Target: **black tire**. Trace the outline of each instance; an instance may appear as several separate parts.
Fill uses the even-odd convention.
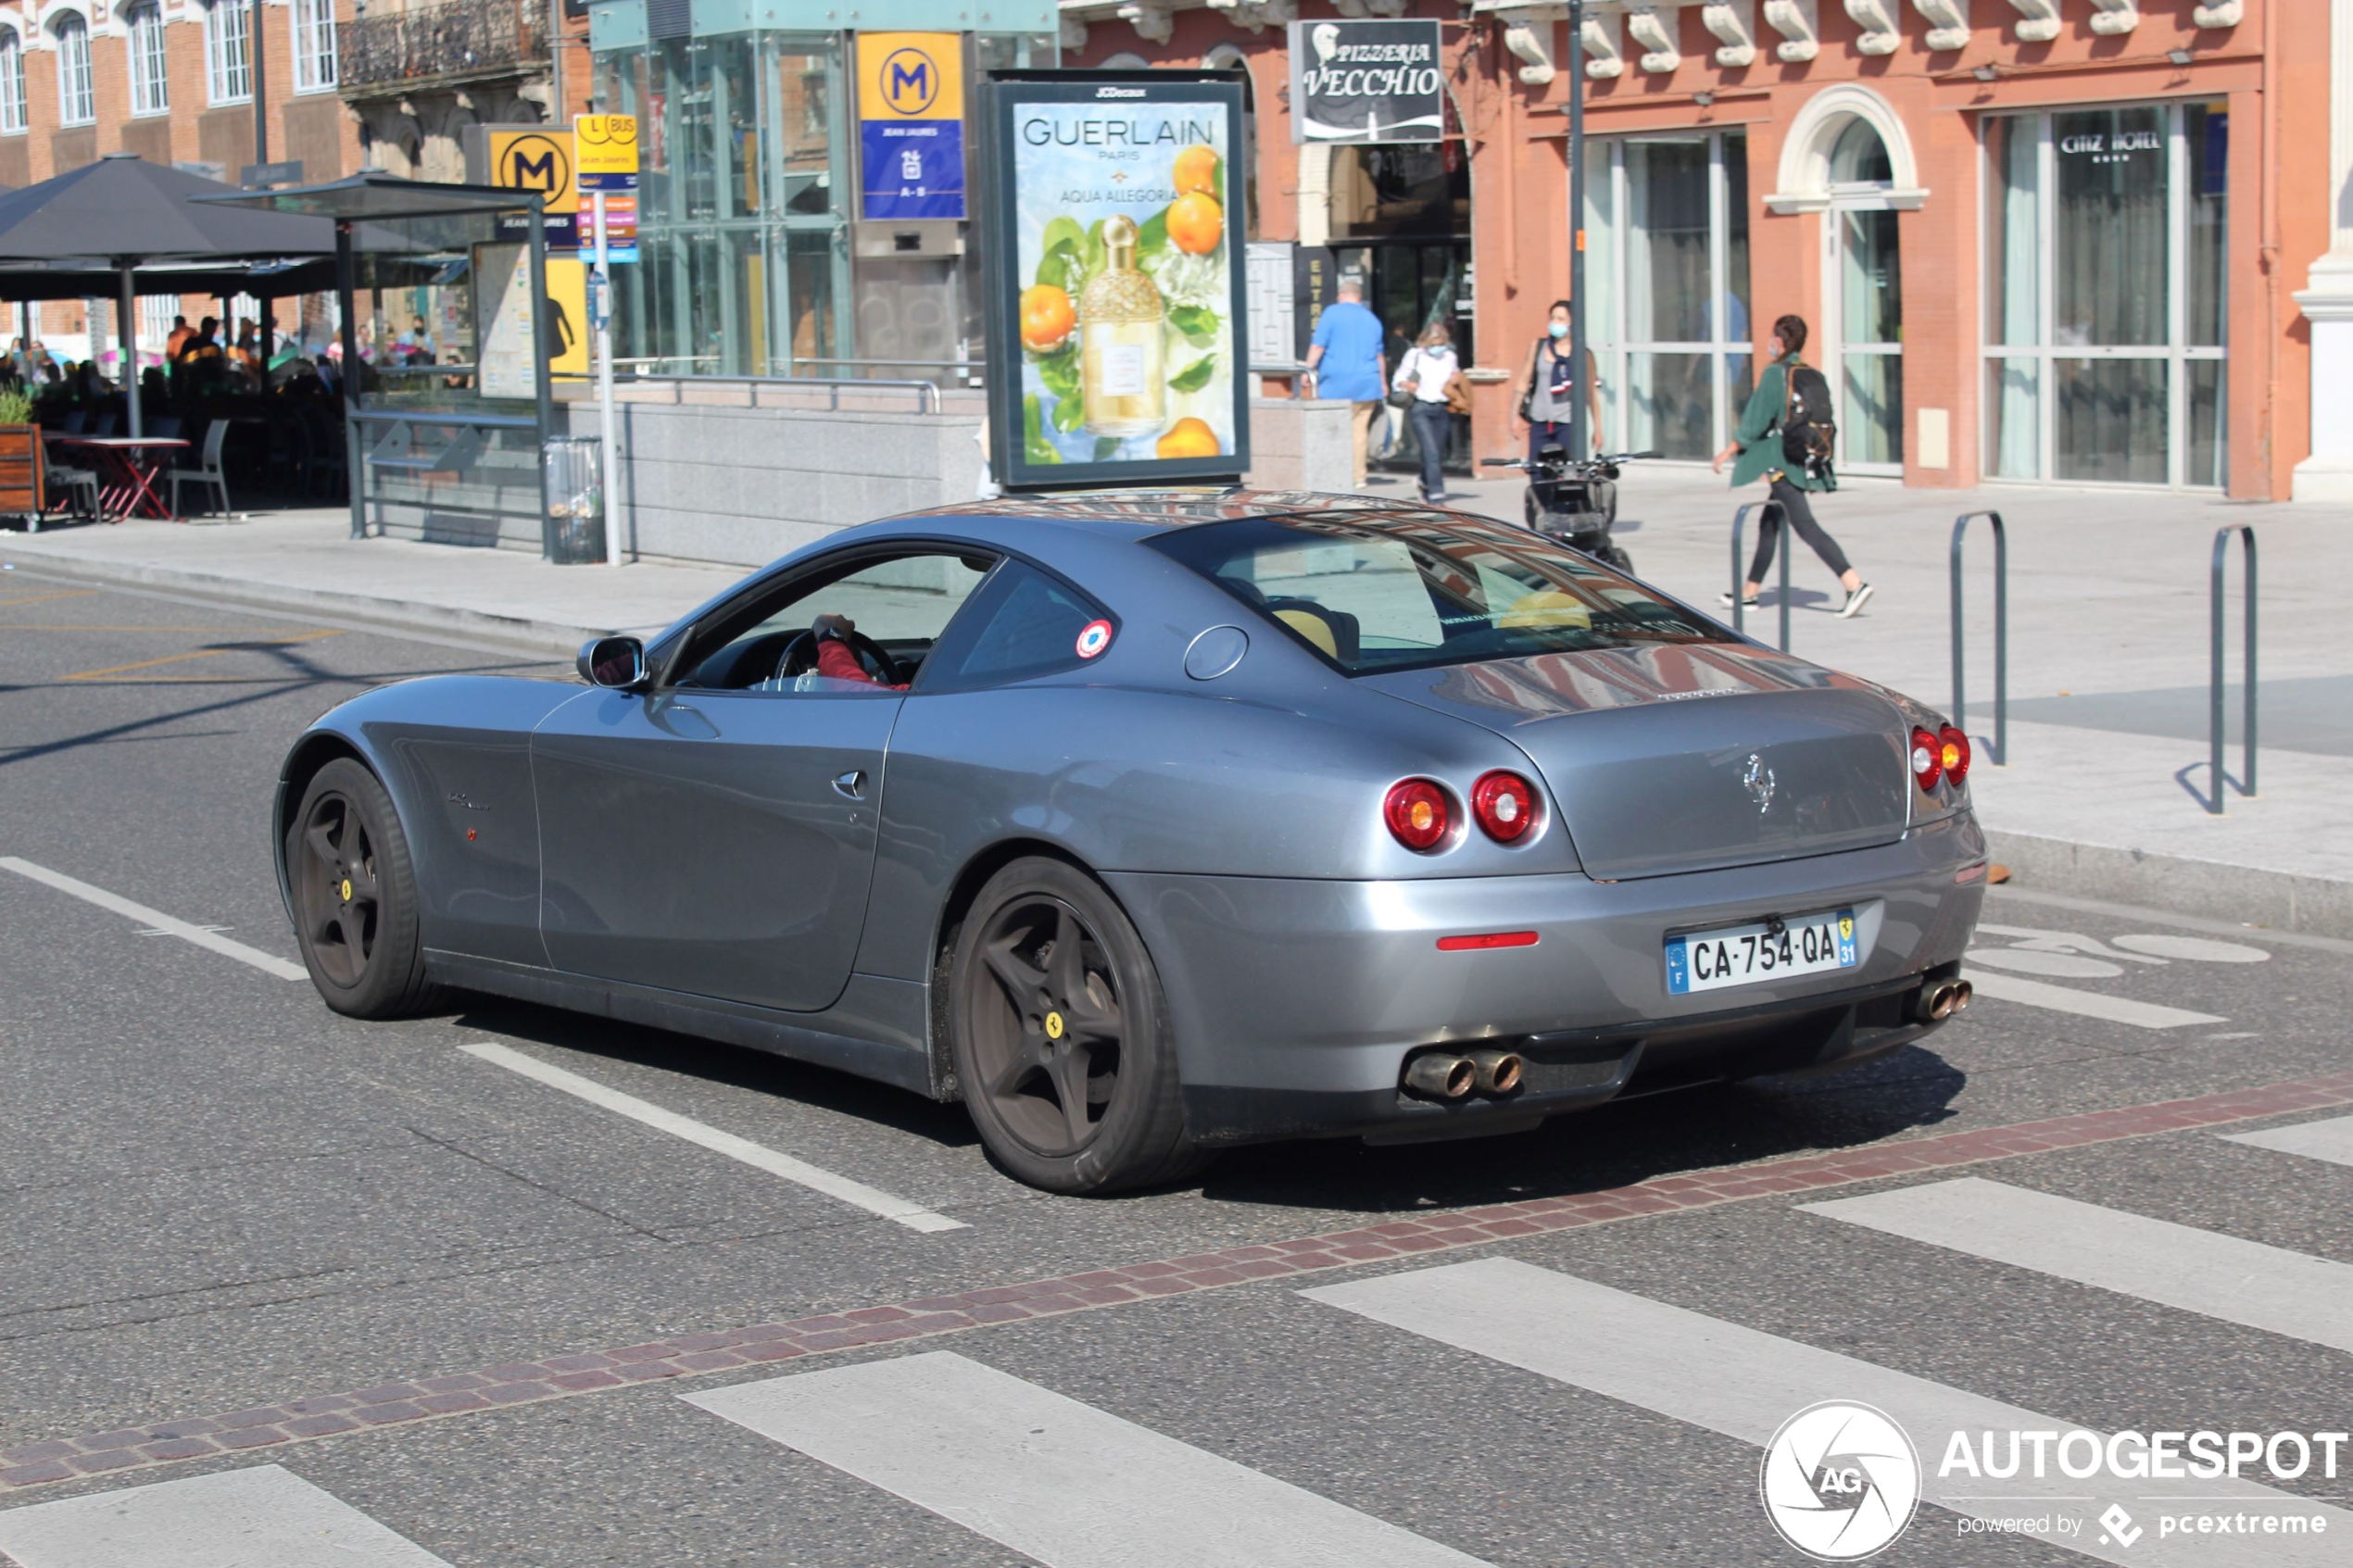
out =
[[[1106,1193],[1179,1179],[1209,1162],[1185,1137],[1179,1075],[1164,996],[1143,942],[1114,899],[1092,878],[1064,862],[1038,857],[1011,862],[984,885],[957,935],[950,968],[950,1041],[964,1102],[986,1148],[1001,1167],[1026,1185],[1065,1194]]]
[[[1629,576],[1634,575],[1630,557],[1626,551],[1613,545],[1605,548],[1601,556],[1604,563]]]
[[[331,1009],[347,1016],[378,1021],[430,1010],[443,993],[425,978],[414,875],[408,845],[389,797],[371,771],[352,758],[339,758],[326,764],[311,780],[287,830],[284,857],[299,945],[313,984]]]

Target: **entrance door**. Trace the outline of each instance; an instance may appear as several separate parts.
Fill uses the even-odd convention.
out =
[[[1897,214],[1886,205],[1894,173],[1884,145],[1869,121],[1852,120],[1831,150],[1831,208],[1823,216],[1830,247],[1822,363],[1833,372],[1838,408],[1840,466],[1851,471],[1900,473],[1904,457],[1901,280]]]

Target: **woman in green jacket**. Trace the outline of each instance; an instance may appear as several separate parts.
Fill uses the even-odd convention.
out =
[[[1748,401],[1732,441],[1713,459],[1715,472],[1737,458],[1730,483],[1737,487],[1762,476],[1769,482],[1768,496],[1780,505],[1780,515],[1768,511],[1760,521],[1757,544],[1741,596],[1744,607],[1755,608],[1763,581],[1780,543],[1780,520],[1782,515],[1840,579],[1846,596],[1839,613],[1843,619],[1855,617],[1873,592],[1815,518],[1806,493],[1835,489],[1832,472],[1786,471],[1780,427],[1789,400],[1788,380],[1809,333],[1806,321],[1796,315],[1783,315],[1776,320],[1770,345],[1772,359]],[[1734,602],[1729,590],[1719,597],[1727,607]]]

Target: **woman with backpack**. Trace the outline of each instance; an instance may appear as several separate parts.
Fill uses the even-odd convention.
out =
[[[1453,414],[1469,412],[1469,402],[1449,327],[1443,320],[1432,320],[1402,359],[1392,384],[1390,402],[1405,408],[1419,453],[1421,498],[1425,504],[1436,504],[1443,494],[1442,461],[1451,440]]]
[[[1589,349],[1584,366],[1577,366],[1570,351],[1571,307],[1567,300],[1556,300],[1548,310],[1547,336],[1533,343],[1516,383],[1514,422],[1528,431],[1528,459],[1532,465],[1546,445],[1568,445],[1578,382],[1581,381],[1592,416],[1589,427],[1593,451],[1601,450],[1602,412],[1596,378],[1592,375],[1592,357]],[[1580,456],[1570,452],[1571,461]]]
[[[1736,487],[1764,476],[1780,513],[1766,512],[1760,522],[1757,544],[1741,596],[1744,608],[1755,608],[1763,580],[1779,546],[1782,516],[1839,578],[1846,595],[1838,615],[1852,619],[1874,592],[1813,516],[1807,494],[1833,492],[1837,484],[1831,458],[1836,433],[1828,382],[1820,371],[1799,358],[1809,332],[1806,320],[1793,313],[1777,319],[1769,346],[1771,358],[1744,409],[1733,439],[1712,460],[1715,472],[1737,458],[1730,483]],[[1735,601],[1728,590],[1719,600],[1728,607]]]

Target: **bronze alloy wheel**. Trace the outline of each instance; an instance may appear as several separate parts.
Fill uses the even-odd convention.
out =
[[[1139,935],[1108,891],[1079,869],[1057,859],[1018,859],[997,873],[981,891],[955,940],[950,971],[950,1043],[964,1099],[989,1152],[1013,1174],[1034,1185],[1069,1193],[1101,1192],[1171,1180],[1205,1162],[1185,1137],[1176,1056],[1157,973]]]
[[[406,837],[390,799],[375,776],[359,760],[339,757],[313,775],[286,830],[283,861],[302,954],[315,986],[332,1009],[351,1016],[375,1019],[399,1017],[423,1010],[436,998],[436,989],[425,979],[414,878]]]

